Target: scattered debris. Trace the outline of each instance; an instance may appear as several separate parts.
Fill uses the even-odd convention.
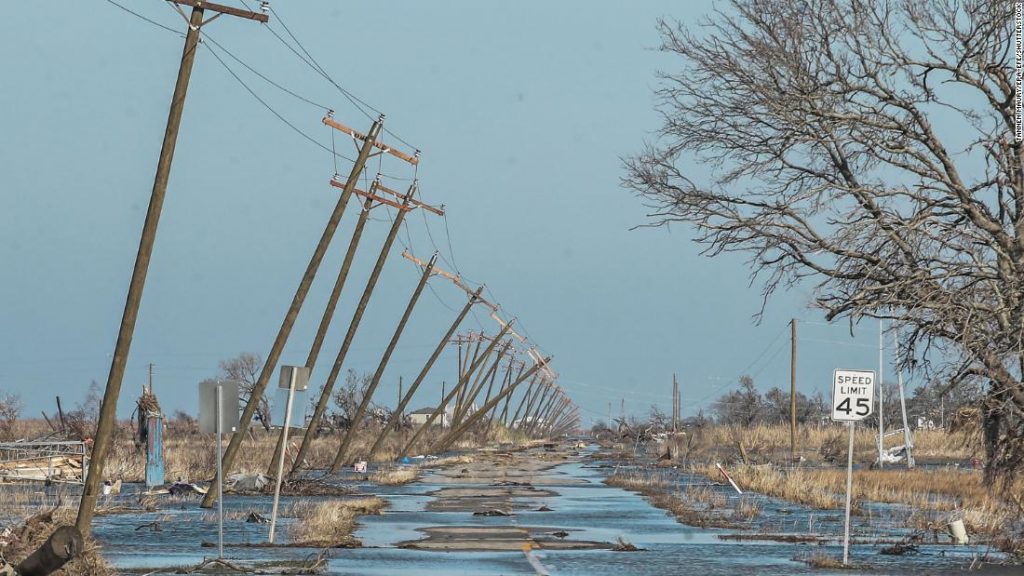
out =
[[[262,524],[265,523],[269,523],[269,519],[259,513],[254,511],[250,511],[250,512],[246,517],[246,523],[258,523]]]
[[[170,495],[174,496],[195,494],[204,495],[207,493],[208,489],[199,486],[193,483],[184,482],[179,480],[170,485],[167,490]]]
[[[612,551],[625,552],[641,551],[645,549],[641,549],[631,543],[630,543],[621,536],[617,538],[617,543],[612,549]]]
[[[504,516],[510,516],[510,513],[497,509],[491,509],[484,511],[478,511],[473,513],[473,516],[485,516],[489,517]]]
[[[154,532],[163,532],[159,522],[155,521],[149,523],[138,526],[135,529],[135,531],[139,531],[144,529],[149,528]]]
[[[19,441],[21,442],[0,443],[0,481],[27,481],[81,483],[83,479],[83,462],[87,463],[87,447],[85,442],[55,441]]]
[[[908,554],[917,554],[919,551],[917,544],[903,543],[896,543],[891,546],[885,547],[880,550],[880,554],[885,555],[894,555],[898,556]]]
[[[237,473],[228,477],[224,488],[225,492],[261,492],[265,488],[271,485],[271,479],[262,473],[252,474]]]

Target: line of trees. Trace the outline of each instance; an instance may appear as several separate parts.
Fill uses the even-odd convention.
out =
[[[758,390],[751,376],[741,376],[737,388],[722,395],[713,403],[711,411],[715,423],[748,427],[759,425],[777,425],[790,423],[790,394],[776,386],[763,393]],[[977,386],[967,386],[945,387],[934,384],[916,387],[911,391],[907,391],[906,403],[909,423],[913,429],[919,426],[926,427],[932,426],[939,427],[949,422],[953,414],[962,409],[975,406],[984,398],[984,388]],[[830,402],[819,390],[809,397],[797,391],[797,421],[799,425],[818,424],[830,419]],[[888,429],[903,426],[898,384],[885,382],[884,387],[884,420]],[[878,426],[877,407],[872,415],[863,421],[867,426]]]

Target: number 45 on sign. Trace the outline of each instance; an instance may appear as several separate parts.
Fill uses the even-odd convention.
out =
[[[873,397],[875,381],[875,372],[859,370],[835,370],[833,388],[832,419],[836,421],[859,421],[873,413]]]

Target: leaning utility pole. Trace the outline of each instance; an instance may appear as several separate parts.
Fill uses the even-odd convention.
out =
[[[441,354],[451,338],[477,301],[483,290],[483,285],[477,291],[473,293],[434,351],[421,371],[401,400],[392,417],[395,421],[395,414],[400,414],[405,410],[415,393]],[[383,442],[389,429],[393,423],[389,422],[384,428],[370,449],[366,460],[371,460]],[[442,383],[442,398],[445,396]]]
[[[523,423],[526,416],[530,411],[536,398],[545,384],[543,380],[540,380],[539,376],[535,376],[530,382],[511,420],[511,427],[520,431],[523,427]]]
[[[334,385],[339,375],[346,356],[392,247],[416,191],[417,184],[413,182],[395,216],[391,227],[379,254],[377,260],[354,312],[348,329],[323,389],[312,418],[304,434],[299,450],[293,463],[292,472],[296,471],[303,461],[312,440],[316,434],[321,420],[332,394]]]
[[[532,408],[532,412],[529,408],[523,418],[524,424],[522,428],[528,436],[531,434],[540,412],[556,391],[556,387],[550,382],[546,382],[542,387],[538,396],[536,404]]]
[[[126,365],[130,350],[169,179],[177,139],[196,51],[199,44],[201,26],[223,14],[227,14],[264,23],[269,20],[266,14],[240,10],[223,5],[195,0],[171,0],[184,18],[179,4],[192,7],[179,68],[149,203],[116,342],[100,411],[90,464],[81,497],[76,522],[77,529],[84,535],[89,535],[95,507],[101,488],[107,457],[111,447],[116,423],[116,410]],[[218,13],[210,20],[203,22],[204,10]]]
[[[454,428],[446,435],[432,448],[432,452],[436,453],[446,449],[473,425],[487,414],[491,410],[507,395],[512,393],[517,386],[550,361],[551,357],[547,357],[543,362],[535,364],[521,376],[505,391],[491,400],[490,402],[471,415],[459,426]]]
[[[328,221],[309,262],[258,378],[254,388],[239,420],[239,428],[232,437],[222,459],[222,469],[230,471],[236,455],[247,432],[254,413],[265,392],[274,371],[324,257],[343,216],[348,201],[382,128],[383,116],[380,116],[372,125],[368,134],[351,169],[349,177]],[[207,508],[212,506],[217,492],[209,490],[203,500],[200,507]]]
[[[527,402],[531,397],[534,392],[534,386],[537,380],[535,377],[530,382],[525,392],[522,396],[518,405],[510,421],[506,420],[505,424],[517,429],[520,427],[517,423],[522,410],[527,404]]]
[[[545,403],[540,406],[527,432],[528,435],[535,435],[539,429],[542,429],[547,417],[561,397],[562,391],[553,385],[553,392],[549,397]]]
[[[502,347],[494,361],[488,369],[478,371],[476,376],[465,397],[461,412],[454,413],[453,422],[453,426],[456,426],[464,419],[471,408],[473,403],[479,395],[483,388],[484,383],[490,379],[492,375],[496,373],[502,359],[511,345],[511,341],[506,341]]]
[[[375,181],[371,186],[368,194],[366,194],[362,209],[355,225],[351,239],[333,288],[308,354],[305,366],[311,375],[315,367],[324,339],[332,321],[337,304],[344,286],[373,204],[373,195],[379,182]],[[268,476],[276,475],[275,463],[281,461],[281,455],[284,448],[284,436],[280,435],[267,472]],[[330,183],[335,186],[340,186],[333,178]],[[363,195],[358,189],[353,188],[353,192]]]
[[[456,385],[442,399],[439,405],[423,424],[419,427],[413,435],[399,452],[398,457],[406,456],[415,443],[437,418],[440,414],[444,413],[446,407],[467,383],[470,377],[483,363],[483,358],[481,358],[469,366]],[[506,326],[499,333],[488,345],[486,354],[490,352],[506,334],[511,327]]]
[[[791,448],[791,456],[795,458],[796,454],[797,407],[796,375],[797,365],[797,321],[794,317],[791,321],[791,364],[790,368],[791,374],[790,422]]]
[[[367,408],[380,382],[392,354],[400,339],[406,325],[430,277],[435,262],[438,256],[435,252],[422,274],[413,294],[387,347],[354,415],[330,468],[331,473],[336,472],[346,455],[352,439],[361,422]]]

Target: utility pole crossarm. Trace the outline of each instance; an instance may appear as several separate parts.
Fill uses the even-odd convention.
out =
[[[269,22],[269,16],[264,13],[250,11],[202,0],[167,0],[173,3],[199,9],[211,11],[265,23]]]
[[[461,276],[446,271],[440,268],[435,266],[432,274],[441,276],[451,281],[458,287],[471,296],[475,292],[463,283]],[[403,251],[402,257],[413,262],[421,267],[426,267],[426,262],[412,255],[407,251]],[[498,311],[498,306],[490,302],[481,296],[478,296],[476,301],[485,305],[493,311]]]
[[[430,205],[416,199],[412,199],[410,202],[416,207],[422,208],[439,216],[444,216],[444,207],[443,205],[439,208]],[[388,194],[397,198],[404,199],[404,195],[396,191],[382,185],[378,183],[377,190]]]
[[[371,185],[369,192],[358,189],[353,187],[353,192],[358,195],[406,212],[411,211],[417,208],[422,208],[429,211],[443,216],[443,211],[414,198],[408,198],[408,207],[402,203],[386,198],[379,196],[376,192],[385,192],[397,198],[403,202],[406,202],[406,195],[394,191],[381,185],[378,181],[374,181]],[[335,177],[329,181],[330,185],[334,187],[343,189],[348,184]]]
[[[400,151],[394,149],[380,142],[374,138],[371,144],[382,151],[407,162],[415,166],[419,164],[419,152],[418,150],[411,156]],[[356,139],[366,141],[367,136],[356,130],[346,126],[336,121],[328,114],[321,119],[324,124],[351,136]]]

